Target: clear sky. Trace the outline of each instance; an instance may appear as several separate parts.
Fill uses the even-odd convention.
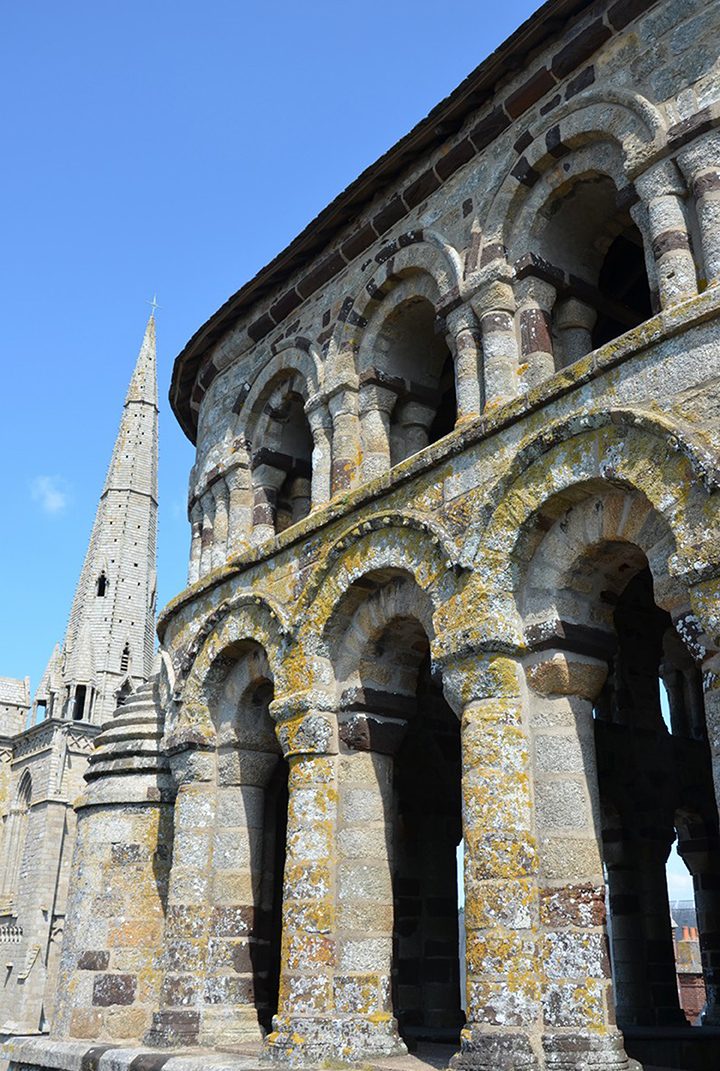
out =
[[[238,0],[70,0],[4,4],[0,16],[0,70],[4,164],[0,172],[3,249],[0,292],[3,388],[0,398],[0,459],[4,504],[0,538],[2,593],[0,675],[29,676],[35,689],[54,643],[62,639],[130,378],[154,292],[163,308],[157,316],[160,405],[159,606],[185,586],[189,540],[185,494],[194,451],[176,424],[166,399],[174,357],[205,319],[282,248],[340,191],[417,122],[534,11],[536,2],[394,0],[363,5],[314,0],[249,3]]]

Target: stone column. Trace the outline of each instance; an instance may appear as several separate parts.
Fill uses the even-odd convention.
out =
[[[195,498],[189,512],[189,517],[191,524],[191,544],[188,577],[188,585],[192,585],[199,579],[200,573],[202,526],[203,513],[200,501]]]
[[[720,281],[720,135],[715,131],[690,144],[679,152],[678,161],[694,198],[696,212],[701,236],[704,280],[707,286],[717,285]]]
[[[471,307],[463,305],[449,314],[447,318],[448,333],[447,338],[454,357],[457,410],[457,424],[463,424],[480,416],[483,407],[482,390],[481,361],[482,349],[480,325]]]
[[[525,668],[529,694],[529,716],[534,750],[535,816],[539,847],[539,927],[543,950],[542,1043],[547,1068],[574,1069],[586,1061],[588,1066],[627,1068],[622,1036],[616,1028],[607,938],[599,797],[592,707],[608,674],[606,657],[568,653],[560,645],[529,656]],[[548,641],[548,630],[540,630],[543,644]]]
[[[332,495],[344,493],[354,486],[360,465],[360,427],[358,415],[358,385],[340,384],[329,394],[328,403],[333,425],[332,440],[331,491]]]
[[[560,359],[557,363],[558,367],[566,367],[590,353],[593,349],[592,330],[597,319],[597,311],[586,303],[574,298],[567,298],[557,303],[555,310],[555,320],[560,342]]]
[[[485,284],[471,299],[471,305],[480,324],[482,339],[482,363],[484,407],[485,411],[491,410],[517,396],[518,390],[517,380],[519,359],[519,350],[514,318],[516,305],[508,271],[507,277]]]
[[[336,1015],[346,1018],[341,1030],[353,1041],[357,1058],[408,1051],[398,1034],[391,996],[394,915],[393,884],[395,829],[393,790],[393,760],[405,735],[406,723],[401,719],[383,717],[365,713],[345,713],[341,715],[339,772],[337,914],[337,961],[333,993]]]
[[[172,853],[172,802],[175,788],[160,746],[163,722],[155,678],[133,693],[97,738],[86,775],[88,787],[77,803],[77,828],[51,1036],[60,1039],[92,1038],[101,1041],[139,1044],[158,1005],[163,977],[160,967],[166,908],[168,872]]]
[[[555,287],[550,283],[528,275],[516,284],[516,295],[518,303],[517,319],[521,343],[521,376],[529,387],[534,386],[553,375],[556,369],[556,361],[553,349],[552,326],[553,310],[557,295]]]
[[[467,1024],[461,1035],[461,1051],[452,1059],[452,1068],[491,1071],[501,1068],[539,1069],[537,1047],[541,1026],[542,969],[543,957],[538,937],[537,851],[534,830],[527,719],[523,708],[520,666],[512,658],[479,653],[445,666],[442,681],[448,702],[462,717],[463,793],[463,830],[465,849],[465,902],[467,993]]]
[[[214,522],[215,500],[211,490],[207,490],[201,497],[202,515],[200,568],[200,577],[204,576],[212,569],[212,551],[214,534],[213,527]]]
[[[327,398],[316,396],[306,403],[305,411],[311,428],[313,441],[311,490],[311,509],[320,508],[329,502],[331,495],[332,446],[333,432],[332,420],[328,407]]]
[[[227,559],[240,553],[250,542],[253,520],[253,495],[249,464],[247,457],[227,470],[225,477],[229,493],[228,514]]]
[[[374,479],[385,474],[391,468],[390,443],[390,415],[397,401],[397,394],[394,390],[371,383],[366,383],[361,386],[359,397],[359,414],[362,433],[362,450],[361,475],[364,482]]]
[[[661,309],[665,308],[697,294],[697,278],[688,229],[685,204],[687,192],[683,178],[674,161],[664,160],[652,167],[636,180],[636,187],[647,208],[649,229],[655,263]]]
[[[269,707],[276,721],[278,738],[289,765],[289,799],[283,901],[283,930],[279,1006],[272,1031],[264,1041],[264,1054],[274,1061],[291,1064],[345,1058],[355,1041],[346,1037],[335,1013],[333,999],[333,979],[338,965],[335,926],[337,771],[337,726],[329,696],[325,710],[317,707],[323,696],[303,693],[274,700]]]
[[[272,465],[263,463],[253,466],[254,501],[253,517],[252,543],[256,545],[274,537],[276,533],[277,493],[285,479],[286,472]]]
[[[214,483],[212,488],[215,505],[211,559],[212,569],[221,568],[225,563],[226,559],[228,532],[228,519],[229,491],[225,479],[222,477]]]
[[[396,419],[394,423],[390,443],[391,459],[391,465],[395,465],[419,452],[429,444],[429,432],[436,410],[411,399],[396,402]]]

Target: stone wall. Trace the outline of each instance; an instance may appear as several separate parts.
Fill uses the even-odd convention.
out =
[[[124,947],[91,908],[104,881],[126,896],[108,815],[89,807],[75,865],[78,881],[54,1034],[117,1043],[131,1027],[146,1046],[224,1046],[262,1037],[265,1058],[279,1063],[384,1058],[428,1037],[456,1043],[454,1066],[483,1069],[628,1067],[615,1009],[631,1031],[647,1011],[656,1027],[681,1012],[661,983],[639,997],[621,925],[630,904],[642,904],[644,963],[672,972],[672,940],[659,872],[676,829],[693,864],[708,939],[702,968],[715,1015],[717,823],[720,613],[718,484],[720,169],[716,4],[620,2],[582,5],[559,27],[544,8],[530,49],[527,28],[411,136],[404,169],[382,161],[363,179],[375,197],[362,205],[357,183],[338,200],[334,228],[321,220],[302,236],[313,256],[280,259],[218,312],[177,359],[172,391],[176,414],[198,444],[190,488],[190,585],[162,614],[163,659],[154,687],[153,761],[173,771],[174,839],[167,883],[156,882],[152,934],[136,927]],[[458,989],[455,848],[462,836],[465,856],[466,1021],[463,1026]],[[661,793],[654,761],[681,754],[705,794],[688,799],[682,777]],[[140,755],[130,736],[113,754],[113,807]],[[140,824],[173,794],[151,782],[132,798]],[[661,722],[658,691],[661,672],[675,690],[672,735]],[[631,826],[624,799],[658,810],[658,826]],[[628,754],[638,755],[636,796],[622,791]],[[148,887],[152,843],[149,824],[137,879]],[[654,862],[633,876],[628,860],[634,845]],[[607,909],[616,925],[609,957]]]

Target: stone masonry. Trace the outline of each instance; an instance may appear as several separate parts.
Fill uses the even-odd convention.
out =
[[[176,360],[170,395],[177,418],[198,449],[190,480],[191,549],[188,587],[160,614],[157,670],[98,736],[77,810],[77,841],[51,1037],[5,1046],[16,1066],[92,1069],[292,1066],[391,1059],[428,1040],[447,1042],[455,1071],[627,1070],[632,1055],[669,1067],[720,1067],[720,867],[717,796],[720,774],[720,13],[717,0],[550,0],[428,117],[363,175],[200,328]],[[679,1005],[664,865],[675,837],[694,879],[706,1003],[700,1028],[690,1028]],[[465,963],[459,964],[457,846],[464,844]],[[671,730],[662,721],[660,688],[669,696]]]
[[[103,723],[115,715],[119,703],[150,675],[153,651],[157,490],[157,400],[155,358],[155,324],[151,317],[131,381],[118,434],[63,644],[56,646],[31,705],[28,682],[0,678],[0,812],[3,818],[0,863],[0,954],[4,955],[0,1005],[0,1036],[47,1033],[53,1012],[60,948],[64,927],[76,822],[73,805],[83,789],[89,755]]]

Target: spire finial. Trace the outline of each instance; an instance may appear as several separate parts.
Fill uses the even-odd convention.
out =
[[[157,303],[156,298],[157,296],[155,292],[152,301],[146,301],[152,308],[151,317],[155,318],[154,317],[156,309],[161,309],[162,307]]]

